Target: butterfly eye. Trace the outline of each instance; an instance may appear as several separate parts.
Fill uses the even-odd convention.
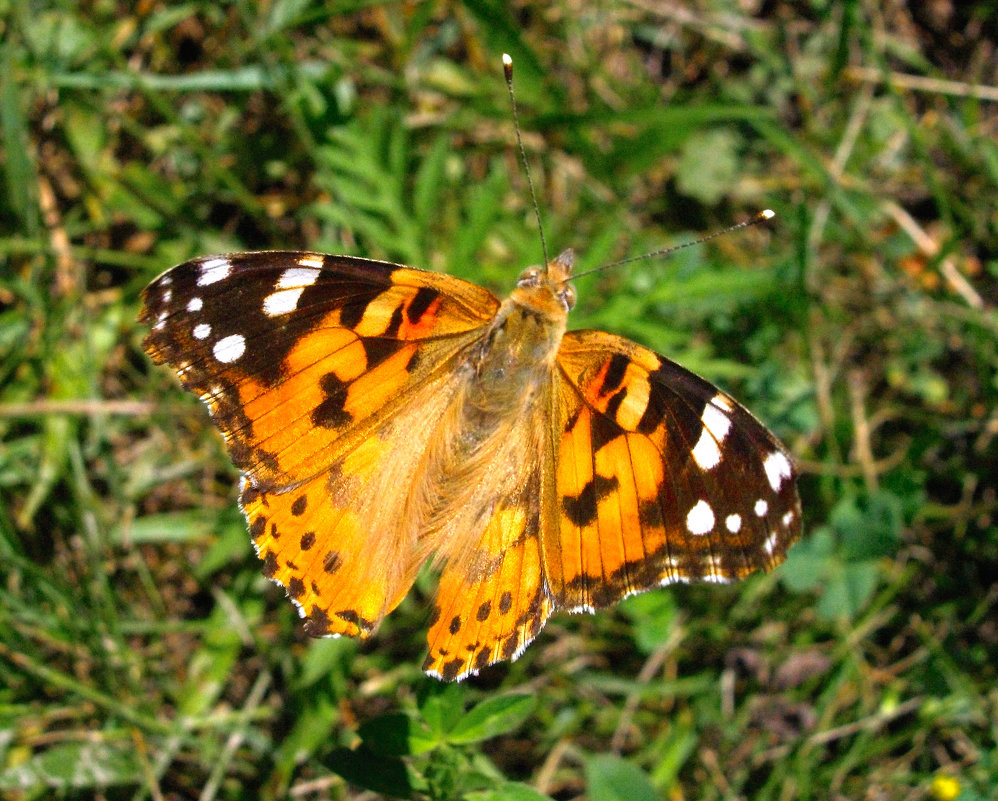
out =
[[[541,267],[531,267],[524,270],[520,275],[518,279],[517,285],[522,288],[538,286],[541,282],[543,271]]]
[[[573,309],[577,299],[577,295],[575,287],[571,284],[565,283],[558,289],[557,294],[559,298],[565,306],[567,311]]]

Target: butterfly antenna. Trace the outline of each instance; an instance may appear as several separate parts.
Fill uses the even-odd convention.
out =
[[[536,194],[524,146],[522,140],[518,118],[518,113],[513,84],[513,65],[512,58],[505,52],[502,57],[505,79],[509,95],[513,119],[515,135],[528,185],[534,212],[536,218],[542,249],[544,266],[548,264],[548,253]]]
[[[599,266],[590,270],[573,275],[572,280],[603,270],[629,263],[668,255],[680,250],[705,243],[719,237],[741,229],[772,219],[776,214],[771,210],[767,209],[759,212],[750,219],[730,226],[695,239],[640,255],[626,258]]]

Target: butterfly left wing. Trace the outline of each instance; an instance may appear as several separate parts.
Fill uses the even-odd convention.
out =
[[[745,409],[702,378],[627,339],[596,331],[567,332],[557,355],[561,375],[558,417],[557,492],[560,499],[559,524],[545,529],[544,561],[551,594],[558,607],[585,612],[609,605],[631,594],[674,582],[704,581],[727,582],[776,565],[800,535],[801,517],[792,461],[780,442]]]
[[[241,503],[266,575],[284,586],[301,611],[311,634],[368,635],[407,591],[426,553],[396,531],[404,502],[405,471],[418,456],[421,425],[442,408],[450,391],[453,359],[491,321],[499,304],[491,292],[452,277],[365,259],[298,252],[257,252],[195,259],[165,272],[145,290],[141,320],[151,327],[144,345],[155,362],[172,365],[184,386],[205,401],[235,463],[244,473]]]

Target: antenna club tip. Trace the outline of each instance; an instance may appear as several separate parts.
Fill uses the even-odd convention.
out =
[[[502,53],[502,58],[503,64],[507,67],[512,66],[512,59],[510,55],[506,53]]]
[[[775,216],[775,212],[770,209],[765,209],[760,212],[758,216],[762,219],[767,220],[771,219]]]

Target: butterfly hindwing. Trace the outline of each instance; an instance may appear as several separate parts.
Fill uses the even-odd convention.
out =
[[[429,653],[422,667],[430,674],[446,680],[458,680],[498,661],[516,658],[541,629],[554,607],[548,593],[544,576],[542,545],[540,534],[540,475],[536,471],[527,481],[522,493],[499,501],[471,558],[450,561],[443,570],[430,620]]]
[[[558,531],[546,544],[548,581],[557,604],[573,610],[591,610],[612,604],[626,595],[677,581],[729,581],[777,564],[800,533],[800,511],[791,462],[781,445],[750,413],[704,379],[632,342],[603,332],[581,331],[566,333],[557,356],[561,377],[557,482],[561,505]]]

